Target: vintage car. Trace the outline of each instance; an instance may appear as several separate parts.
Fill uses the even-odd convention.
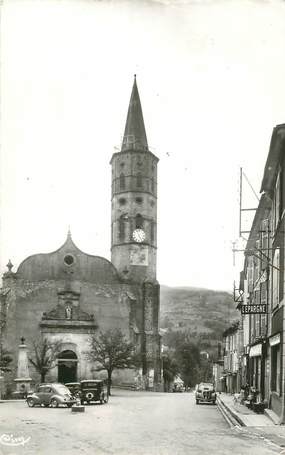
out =
[[[73,382],[69,383],[66,383],[64,384],[69,390],[71,394],[75,397],[81,396],[80,395],[80,391],[81,387],[80,386],[80,382]]]
[[[172,391],[173,393],[178,392],[184,392],[184,384],[179,382],[175,383],[174,383],[172,387]]]
[[[107,386],[104,380],[82,380],[80,383],[80,396],[81,404],[94,402],[98,401],[102,404],[108,402],[108,393]]]
[[[76,403],[76,399],[72,395],[67,387],[62,384],[58,383],[47,383],[45,384],[40,384],[34,392],[30,392],[27,396],[26,401],[29,407],[39,406],[43,405],[46,407],[51,407],[55,408],[61,405],[65,405],[69,407]]]
[[[214,387],[212,383],[200,383],[197,388],[195,392],[196,405],[197,404],[204,402],[202,403],[211,403],[215,404],[216,402],[216,393]]]

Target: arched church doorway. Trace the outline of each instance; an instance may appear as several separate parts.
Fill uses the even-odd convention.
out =
[[[73,351],[69,350],[66,350],[61,352],[58,356],[58,382],[62,383],[75,382],[77,381],[77,366],[78,360],[76,355]]]

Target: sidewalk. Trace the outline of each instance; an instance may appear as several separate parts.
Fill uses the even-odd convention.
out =
[[[238,430],[252,434],[270,442],[282,448],[285,448],[285,425],[275,424],[279,421],[277,417],[271,410],[266,410],[271,417],[270,419],[266,414],[257,414],[250,410],[246,406],[234,401],[234,396],[230,394],[221,393],[223,394],[218,394],[217,403],[222,413],[232,426],[240,426]]]
[[[227,415],[230,414],[230,418],[235,419],[238,425],[247,427],[250,426],[258,427],[275,426],[272,420],[264,414],[258,414],[253,411],[249,409],[244,405],[239,403],[234,400],[234,395],[223,393],[217,395],[219,406],[224,410]]]

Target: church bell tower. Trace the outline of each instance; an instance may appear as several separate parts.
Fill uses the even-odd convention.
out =
[[[157,222],[157,168],[158,158],[149,150],[138,89],[135,75],[129,106],[124,134],[120,152],[114,153],[111,160],[112,172],[112,214],[111,218],[112,234],[111,246],[112,262],[118,271],[122,279],[139,283],[145,281],[156,283]]]

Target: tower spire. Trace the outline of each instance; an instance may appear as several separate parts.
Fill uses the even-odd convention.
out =
[[[148,151],[148,146],[144,123],[143,116],[139,94],[137,86],[136,77],[136,73],[134,76],[134,81],[130,100],[127,117],[123,140],[122,144],[121,151],[132,150]]]

